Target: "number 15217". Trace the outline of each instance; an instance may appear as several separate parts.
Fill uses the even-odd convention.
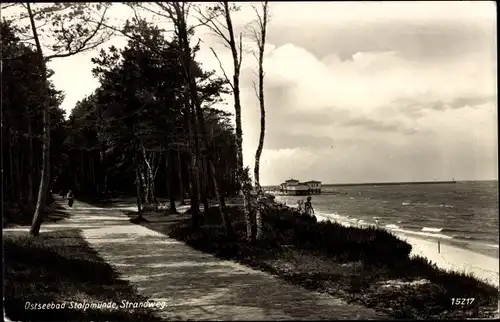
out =
[[[452,305],[463,306],[467,305],[471,305],[474,302],[475,298],[451,298],[451,301]]]

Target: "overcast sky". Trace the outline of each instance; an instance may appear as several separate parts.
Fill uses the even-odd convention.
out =
[[[302,180],[318,179],[324,183],[449,180],[497,179],[496,7],[494,2],[318,2],[270,3],[272,18],[269,27],[265,60],[266,136],[261,165],[261,183],[277,184],[292,177]],[[91,74],[94,52],[53,62],[50,66],[56,73],[52,78],[58,88],[67,92],[63,107],[69,112],[77,101],[93,91],[98,84]],[[245,164],[253,167],[259,131],[259,109],[251,83],[255,80],[256,62],[251,54],[244,56],[242,79],[242,96]],[[220,45],[220,41],[201,30],[196,35],[203,38],[202,50],[197,56],[206,68],[220,70],[209,48],[213,45],[229,74],[231,70],[230,52]],[[244,8],[235,18],[235,26],[239,28],[254,19],[246,3]],[[129,11],[116,8],[114,13],[125,17]],[[252,47],[251,41],[245,37],[248,48]],[[230,99],[227,109],[233,111]]]

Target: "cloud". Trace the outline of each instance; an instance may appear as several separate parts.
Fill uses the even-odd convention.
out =
[[[496,26],[495,5],[491,2],[398,2],[361,2],[329,3],[315,3],[273,4],[271,8],[275,14],[268,33],[270,42],[279,47],[289,42],[305,48],[320,59],[335,52],[342,60],[349,59],[357,52],[396,51],[408,58],[447,60],[452,56],[475,51],[479,48],[487,48],[491,51],[495,51]],[[293,14],[294,20],[288,17]]]
[[[439,21],[453,21],[457,22],[478,21],[495,18],[495,3],[486,1],[476,2],[457,1],[453,2],[437,1],[432,3],[426,2],[311,2],[306,4],[301,2],[285,3],[273,3],[271,8],[273,16],[272,22],[281,25],[292,25],[300,23],[304,25],[310,24],[323,25],[327,23],[343,26],[349,23],[358,23],[390,21],[430,22]],[[291,15],[294,19],[289,19]]]
[[[305,161],[292,163],[296,173],[305,176],[309,173],[314,177],[337,182],[359,181],[412,180],[459,177],[458,172],[467,177],[490,178],[496,173],[495,135],[494,124],[483,119],[496,115],[494,110],[496,94],[493,66],[488,60],[473,61],[474,57],[483,57],[478,54],[442,61],[418,60],[407,59],[396,51],[376,52],[358,52],[348,60],[342,60],[334,53],[321,60],[293,43],[275,47],[266,57],[266,101],[268,126],[280,127],[281,131],[268,131],[266,138],[266,151],[276,149],[274,157],[280,160],[261,170],[264,182],[279,182],[285,174],[279,169],[288,157],[284,155],[279,159],[279,148],[292,147],[297,148],[294,158],[303,160],[302,151],[315,151],[316,157],[304,167]],[[250,83],[256,77],[247,71],[242,75],[245,137],[244,145],[246,158],[252,161],[258,133],[258,108]],[[466,129],[481,126],[490,129],[482,134],[482,143]],[[326,150],[332,150],[344,158],[333,161]],[[328,149],[332,142],[349,142],[348,144],[337,144],[335,149]],[[364,165],[363,160],[370,160],[370,165]],[[449,160],[462,160],[454,163]],[[407,139],[416,136],[415,140]]]
[[[432,113],[434,111],[444,111],[448,109],[456,110],[461,109],[466,107],[479,108],[485,104],[494,105],[496,101],[496,95],[477,95],[473,94],[466,96],[461,96],[458,93],[456,98],[442,100],[425,95],[421,95],[417,97],[397,99],[392,103],[393,106],[397,106],[401,112],[412,118],[418,118],[422,117],[428,113]]]
[[[392,122],[388,122],[381,120],[377,120],[363,116],[359,116],[361,117],[352,118],[342,123],[342,125],[360,127],[374,131],[389,132],[398,132],[404,134],[413,134],[417,131],[414,129],[405,127],[404,125]]]
[[[457,178],[490,179],[497,176],[497,149],[496,22],[494,4],[486,2],[422,2],[296,3],[272,3],[272,20],[269,27],[265,58],[266,139],[262,157],[261,180],[263,184],[277,183],[291,176],[328,182],[347,182],[443,179]],[[241,90],[245,164],[253,167],[260,127],[259,105],[253,89],[257,68],[256,61],[250,52],[255,43],[245,36],[245,54],[242,67]],[[206,69],[214,69],[221,74],[219,63],[209,48],[215,49],[228,76],[232,75],[231,54],[218,39],[201,30],[196,34],[204,39],[197,57]],[[83,83],[88,84],[89,64],[73,60],[71,64],[52,67],[62,76],[56,85],[76,97]],[[238,33],[254,17],[246,4],[242,4],[242,9],[234,18]],[[76,84],[68,78],[68,69],[83,81]],[[228,96],[227,105],[220,108],[233,112],[233,98]]]
[[[276,128],[272,127],[267,131],[267,139],[265,142],[265,147],[268,149],[285,149],[302,148],[306,149],[325,148],[329,148],[336,142],[331,137],[325,136],[320,136],[305,134],[297,134],[289,133],[279,130],[273,130]]]

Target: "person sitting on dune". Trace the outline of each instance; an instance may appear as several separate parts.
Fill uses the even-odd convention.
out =
[[[297,208],[299,213],[302,213],[303,211],[303,200],[298,200],[297,202],[298,206]]]

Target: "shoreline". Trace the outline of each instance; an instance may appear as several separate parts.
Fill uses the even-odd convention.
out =
[[[423,238],[410,236],[404,234],[392,233],[397,237],[405,241],[413,247],[409,257],[420,256],[426,258],[442,269],[471,274],[475,277],[498,288],[499,286],[499,262],[498,258],[494,258],[468,249],[457,247],[445,242],[440,244],[440,252],[438,252],[437,242]]]
[[[427,227],[423,225],[416,229],[416,227],[399,227],[400,221],[396,222],[396,218],[391,222],[381,222],[379,228],[398,233],[408,234],[412,236],[417,236],[426,239],[430,238],[434,240],[449,243],[457,247],[475,251],[490,257],[500,258],[499,250],[498,239],[487,239],[463,238],[460,236],[454,236],[445,228],[439,228]],[[350,216],[346,214],[340,215],[336,212],[328,209],[324,210],[317,209],[314,215],[328,218],[343,225],[363,228],[375,226],[374,219],[382,217],[376,216],[368,218],[365,216],[358,218],[355,216]],[[276,200],[292,208],[297,208],[296,204],[286,202],[289,196],[276,195]]]
[[[380,226],[380,229],[383,229],[411,245],[412,249],[409,257],[420,256],[426,258],[440,268],[446,270],[451,270],[457,272],[466,272],[483,281],[498,288],[500,283],[500,273],[498,251],[498,247],[496,251],[497,257],[491,256],[493,252],[485,252],[478,249],[464,247],[474,245],[465,241],[454,241],[449,239],[436,237],[427,235],[423,236],[417,232],[400,231],[386,227]],[[374,227],[375,225],[364,222],[357,224],[347,218],[344,220],[337,220],[323,213],[314,215],[318,221],[331,221],[347,227],[356,227],[360,229],[365,229],[369,227]],[[440,243],[440,252],[438,252],[438,240]],[[295,207],[284,204],[288,207],[295,208]]]

